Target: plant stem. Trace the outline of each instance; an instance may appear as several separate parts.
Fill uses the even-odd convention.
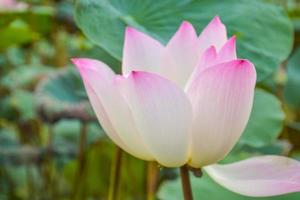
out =
[[[121,148],[120,149],[117,145],[116,148],[116,152],[112,165],[112,169],[110,179],[109,192],[108,196],[108,200],[117,200],[118,196],[117,194],[119,187],[120,182],[122,158],[122,153],[123,155]]]
[[[159,169],[156,162],[148,162],[147,169],[147,200],[154,200],[155,198],[155,194],[157,187],[159,173]]]
[[[181,180],[182,184],[182,188],[184,196],[184,200],[193,200],[192,190],[189,176],[189,171],[187,165],[183,165],[185,166],[180,167]]]
[[[84,173],[86,162],[86,152],[87,128],[87,123],[85,122],[81,122],[80,135],[78,152],[77,157],[77,163],[78,165],[77,172],[74,183],[72,197],[71,199],[76,199],[78,194],[80,190],[81,183],[85,181],[83,175],[84,177]]]
[[[26,163],[25,168],[26,166],[26,171],[27,187],[28,195],[28,199],[35,199],[35,192],[34,188],[35,190],[32,174],[31,169],[31,165],[30,163]]]
[[[47,196],[51,197],[51,185],[53,177],[53,146],[54,138],[53,125],[51,124],[49,124],[48,137],[46,146],[46,150],[44,158],[43,166],[42,167],[42,171],[44,178],[44,182],[43,191]]]

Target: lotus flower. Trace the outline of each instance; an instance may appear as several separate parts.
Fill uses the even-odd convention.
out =
[[[226,28],[217,16],[206,27],[198,37],[195,30],[191,24],[184,21],[166,46],[147,35],[130,27],[126,27],[123,54],[122,75],[117,75],[105,64],[99,61],[85,58],[76,58],[71,60],[77,67],[82,77],[88,96],[96,115],[110,139],[128,153],[138,158],[149,161],[156,161],[165,167],[177,167],[187,164],[195,168],[202,168],[217,182],[232,191],[249,196],[272,196],[300,190],[300,162],[282,156],[267,156],[257,157],[231,164],[223,165],[215,164],[228,154],[241,136],[249,118],[252,107],[256,77],[256,72],[253,64],[249,60],[236,58],[236,37],[227,38]]]

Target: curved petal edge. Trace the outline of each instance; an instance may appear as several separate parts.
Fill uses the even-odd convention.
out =
[[[264,156],[256,157],[230,164],[221,165],[217,164],[205,167],[204,169],[214,181],[231,191],[247,196],[258,197],[263,197],[280,195],[295,192],[300,192],[300,162],[287,157],[272,155],[274,156]]]
[[[187,162],[189,154],[190,138],[190,130],[192,119],[192,107],[185,93],[172,82],[156,74],[145,72],[132,71],[127,78],[123,78],[121,85],[120,83],[122,93],[129,106],[138,130],[143,140],[151,153],[160,164],[167,167],[178,167],[183,165]]]
[[[255,68],[252,63],[246,60],[239,59],[212,66],[202,71],[191,81],[189,87],[185,89],[193,107],[192,143],[191,158],[188,164],[194,167],[201,167],[215,163],[225,157],[235,145],[245,128],[250,115],[253,101],[256,76]]]

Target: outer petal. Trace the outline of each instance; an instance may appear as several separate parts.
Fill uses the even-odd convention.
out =
[[[102,62],[90,59],[72,59],[73,63],[77,66],[83,79],[91,104],[101,124],[110,138],[119,146],[131,154],[142,159],[151,160],[152,158],[146,147],[142,141],[137,131],[133,122],[132,117],[127,105],[115,86],[113,82],[115,75],[108,66],[103,63]]]
[[[262,156],[260,157],[251,158],[246,160],[231,164],[223,165],[216,165],[208,166],[204,168],[207,173],[218,183],[228,189],[232,191],[243,195],[250,196],[258,197],[267,196],[272,196],[284,194],[294,192],[300,192],[300,162],[291,159],[286,157],[278,156]]]
[[[189,154],[190,136],[189,132],[192,120],[192,109],[189,101],[184,92],[174,84],[158,75],[145,72],[132,72],[128,77],[123,79],[122,84],[122,88],[123,94],[131,109],[137,127],[142,137],[147,144],[152,154],[159,163],[168,167],[177,167],[186,163],[188,159]]]
[[[159,42],[143,33],[138,31],[131,27],[127,27],[125,33],[125,38],[123,52],[123,60],[122,69],[124,75],[134,70],[145,71],[159,73],[159,70],[162,53],[164,48]]]
[[[191,159],[189,164],[194,167],[200,167],[214,163],[221,159],[230,151],[241,135],[248,121],[252,106],[256,77],[256,73],[253,65],[248,60],[235,60],[208,68],[202,72],[191,82],[190,87],[186,90],[193,106],[194,116],[192,130],[192,146]]]
[[[161,66],[162,74],[169,79],[172,80],[181,86],[184,86],[188,78],[192,72],[196,65],[199,55],[197,44],[198,39],[196,32],[194,28],[191,24],[187,22],[183,22],[178,30],[169,42],[166,47],[163,55],[162,62]]]
[[[199,37],[199,43],[200,51],[202,52],[206,49],[211,46],[215,46],[217,50],[220,50],[227,40],[227,35],[226,28],[218,16],[217,16],[212,19],[212,20],[205,28],[202,32]]]

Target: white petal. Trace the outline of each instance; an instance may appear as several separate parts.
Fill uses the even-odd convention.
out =
[[[200,73],[191,83],[189,88],[187,88],[187,92],[193,107],[194,116],[192,134],[192,148],[190,165],[194,167],[200,167],[214,163],[221,159],[230,151],[241,135],[248,121],[252,106],[256,76],[254,66],[249,62],[245,60],[236,60],[224,63],[208,68]]]
[[[116,144],[129,153],[139,158],[146,160],[152,160],[152,157],[141,139],[139,134],[137,131],[128,106],[120,94],[117,87],[113,83],[115,76],[108,66],[98,61],[90,59],[73,59],[74,64],[77,66],[80,72],[92,106],[100,122],[108,135]]]
[[[260,156],[241,161],[235,163],[223,165],[216,165],[208,166],[204,168],[207,173],[218,183],[228,189],[232,191],[243,195],[256,197],[271,196],[279,195],[294,192],[300,192],[300,162],[291,159],[286,157],[278,156]]]
[[[218,16],[217,16],[212,19],[212,20],[204,29],[200,35],[199,38],[199,47],[201,52],[203,52],[208,48],[211,46],[213,46],[218,50],[220,50],[227,40],[227,33],[226,28]]]
[[[161,74],[176,83],[180,86],[184,86],[188,78],[191,74],[196,65],[199,55],[197,44],[198,39],[196,32],[194,28],[191,24],[187,22],[183,22],[178,30],[174,35],[165,48],[164,53],[162,59],[161,70],[162,70]]]
[[[237,59],[236,52],[236,41],[235,36],[233,36],[225,43],[219,52],[218,53],[216,49],[213,45],[205,50],[200,57],[195,68],[194,69],[185,86],[185,88],[188,88],[193,80],[204,70],[210,67],[220,63],[224,63],[224,62],[233,60]]]
[[[130,27],[127,27],[125,33],[125,38],[123,52],[122,67],[122,71],[124,75],[125,75],[134,70],[142,71],[146,71],[150,72],[159,73],[160,69],[160,65],[162,53],[164,48],[159,42],[149,36]]]
[[[188,159],[189,153],[190,137],[189,130],[191,126],[192,118],[192,109],[189,101],[184,92],[174,84],[158,75],[145,72],[133,72],[125,79],[124,77],[122,84],[122,88],[123,94],[129,105],[133,115],[137,128],[152,154],[158,162],[164,166],[171,167],[177,167],[186,163]]]

